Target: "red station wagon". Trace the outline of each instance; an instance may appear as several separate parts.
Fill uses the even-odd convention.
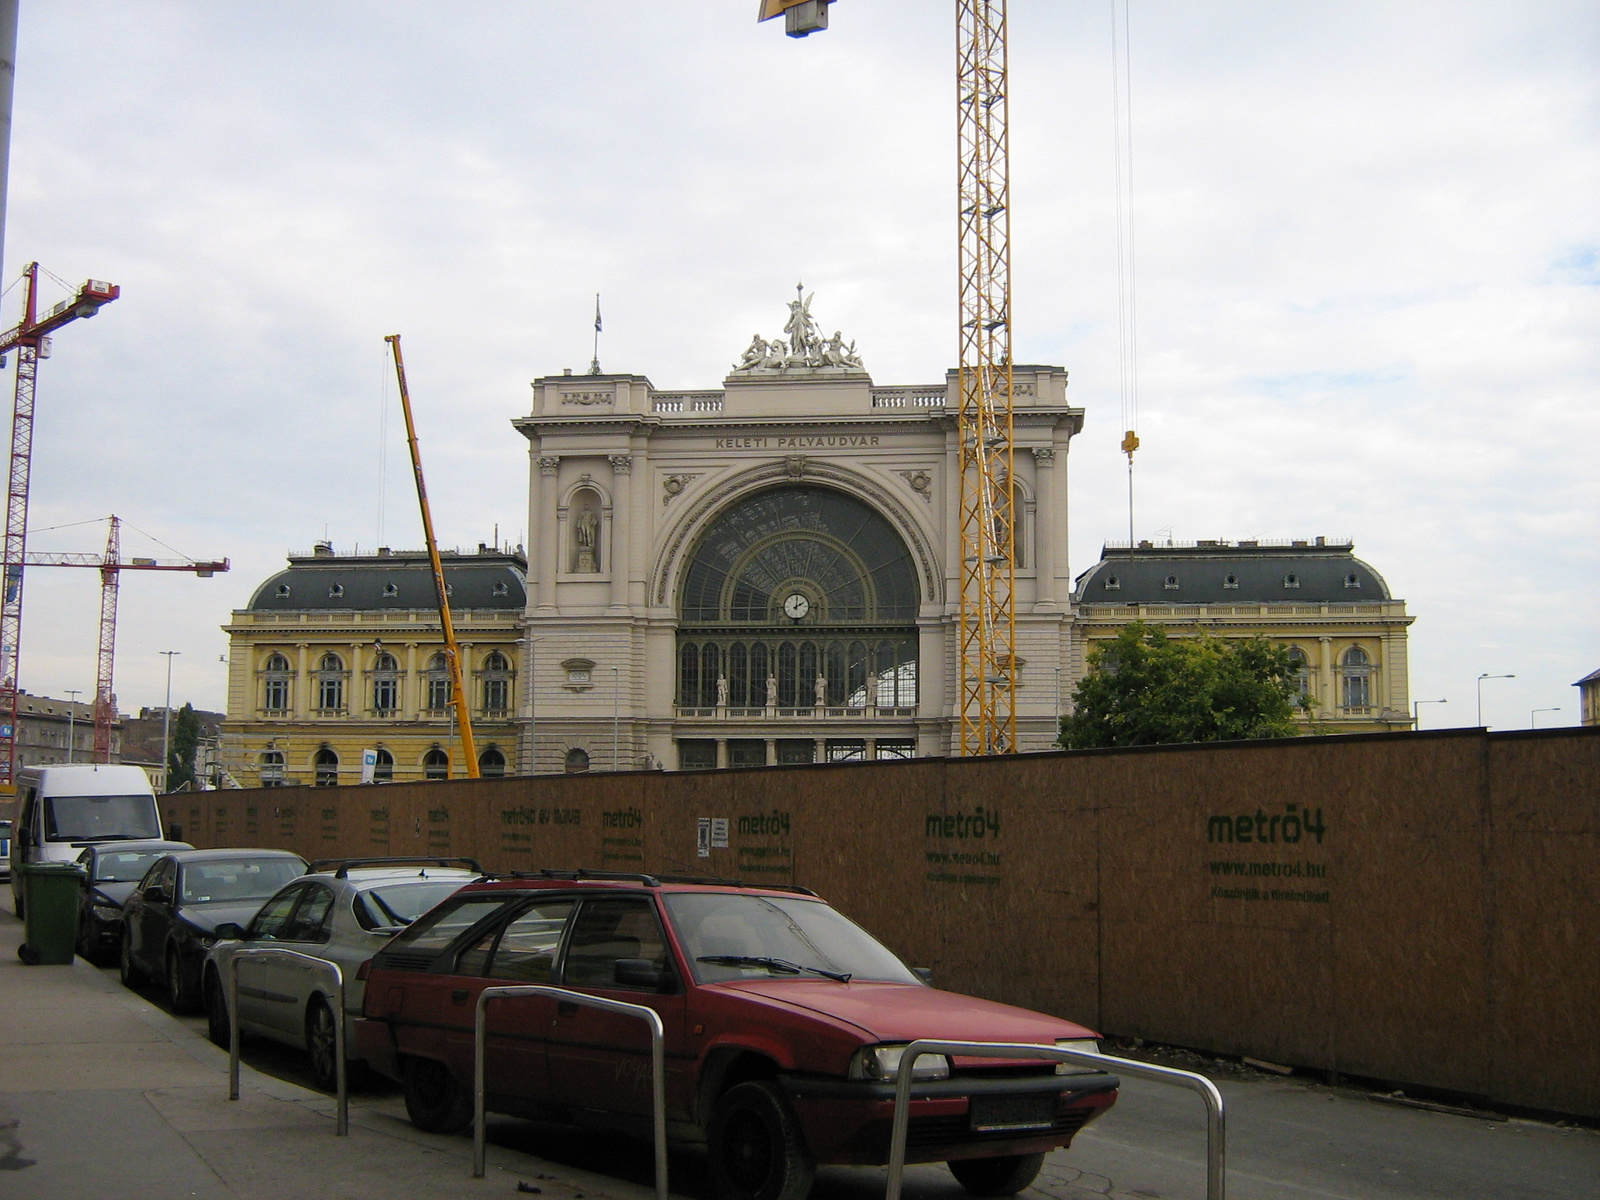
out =
[[[667,1133],[675,1142],[705,1146],[721,1200],[804,1200],[817,1164],[886,1164],[894,1085],[905,1045],[918,1038],[1069,1045],[1092,1051],[1094,1033],[1067,1020],[933,988],[872,937],[804,888],[743,887],[726,881],[577,872],[544,872],[467,886],[398,935],[369,963],[358,1045],[368,1064],[403,1083],[408,1114],[417,1127],[435,1132],[460,1130],[470,1124],[475,1005],[482,988],[536,982],[650,1006],[665,1024]],[[1067,1145],[1083,1125],[1116,1102],[1118,1079],[1110,1074],[1046,1061],[927,1056],[914,1067],[907,1162],[945,1162],[969,1193],[1008,1196],[1032,1183],[1048,1150]],[[649,1034],[638,1019],[535,996],[490,1002],[485,1087],[488,1110],[529,1118],[598,1124],[649,1137],[651,1110]]]

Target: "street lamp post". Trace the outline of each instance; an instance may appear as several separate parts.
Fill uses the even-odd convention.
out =
[[[163,791],[166,791],[170,781],[169,777],[171,697],[172,659],[182,652],[169,650],[160,652],[167,660],[166,697],[163,713],[163,750],[161,767],[162,773]]]
[[[1538,713],[1545,712],[1558,712],[1563,711],[1558,705],[1557,707],[1539,708],[1531,710],[1530,715],[1530,729],[1536,728],[1536,717]]]
[[[619,716],[620,712],[620,668],[613,664],[614,682],[613,725],[613,771],[620,770]]]
[[[76,697],[82,694],[82,689],[65,689],[65,693],[69,698],[68,714],[69,718],[69,733],[67,745],[67,761],[70,765],[74,760],[75,722],[75,713]]]
[[[1439,699],[1437,700],[1421,700],[1413,701],[1413,730],[1420,730],[1420,716],[1419,709],[1421,704],[1428,703],[1434,703],[1441,704],[1448,703],[1448,699]]]
[[[1483,728],[1482,707],[1482,681],[1493,679],[1508,679],[1515,678],[1515,674],[1493,674],[1483,673],[1477,678],[1477,726]]]

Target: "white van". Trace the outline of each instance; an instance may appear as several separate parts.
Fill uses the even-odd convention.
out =
[[[10,847],[11,882],[15,912],[23,916],[19,865],[30,862],[75,861],[87,845],[105,841],[160,838],[159,814],[153,789],[145,772],[137,766],[117,764],[64,764],[23,768],[18,775],[17,816]]]

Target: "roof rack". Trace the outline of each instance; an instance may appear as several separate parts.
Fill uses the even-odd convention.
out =
[[[656,888],[664,884],[738,887],[749,887],[790,892],[811,897],[819,896],[815,891],[799,885],[754,883],[748,884],[741,880],[722,877],[679,874],[653,874],[630,872],[600,871],[586,868],[570,869],[543,868],[537,871],[517,871],[490,873],[488,877],[492,879],[546,879],[550,880],[639,882],[650,888]]]
[[[316,873],[336,868],[335,878],[346,879],[351,869],[419,864],[425,867],[430,865],[440,867],[464,866],[480,876],[486,873],[475,859],[464,857],[411,856],[381,857],[345,859],[334,858],[314,861],[307,867],[307,874]]]

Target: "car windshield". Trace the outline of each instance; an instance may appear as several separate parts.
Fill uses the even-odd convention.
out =
[[[140,851],[100,851],[96,857],[94,882],[136,882],[140,880],[151,863],[165,851],[159,850]]]
[[[730,893],[672,893],[665,897],[666,906],[697,981],[703,984],[753,978],[794,977],[797,968],[813,979],[815,970],[849,975],[852,979],[905,983],[919,982],[898,958],[859,927],[820,900]]]
[[[202,861],[182,864],[181,902],[188,903],[265,900],[283,886],[304,873],[305,863],[296,857],[276,857]]]
[[[443,880],[431,879],[415,879],[373,887],[358,897],[356,903],[356,914],[363,927],[369,929],[410,925],[421,915],[452,895],[470,880],[466,879]]]
[[[54,842],[157,838],[161,836],[155,802],[152,796],[135,794],[103,796],[53,796],[45,799],[45,835],[47,841]]]

